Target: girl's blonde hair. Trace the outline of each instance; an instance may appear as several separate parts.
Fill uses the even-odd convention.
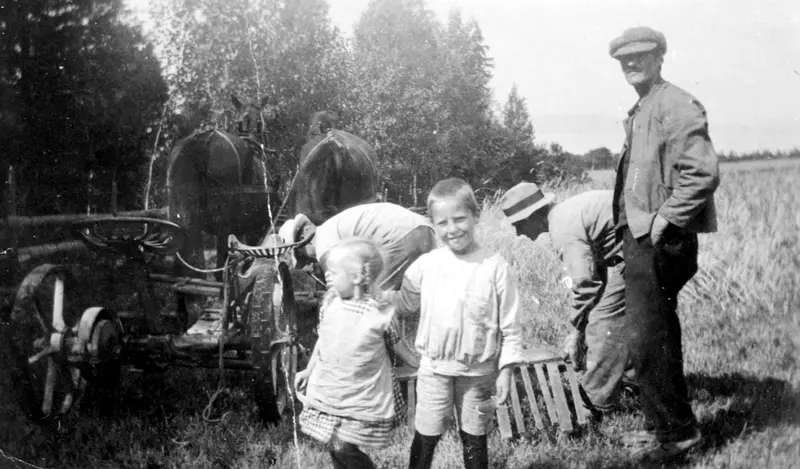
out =
[[[330,252],[341,250],[345,256],[360,264],[362,278],[361,287],[366,289],[365,293],[374,293],[370,291],[372,286],[379,278],[383,272],[384,264],[383,256],[380,250],[374,242],[363,238],[353,237],[341,241],[332,248]]]
[[[427,199],[427,205],[428,213],[432,212],[432,205],[436,202],[447,200],[457,200],[473,214],[476,218],[480,216],[480,209],[474,193],[470,185],[462,179],[454,177],[438,181],[431,190]]]

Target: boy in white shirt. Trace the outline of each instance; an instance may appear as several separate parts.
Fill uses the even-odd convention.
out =
[[[437,235],[445,246],[422,255],[407,270],[399,292],[391,292],[386,295],[397,307],[397,314],[410,314],[421,311],[415,345],[421,357],[417,383],[417,398],[415,434],[411,449],[409,468],[430,468],[435,448],[441,436],[446,431],[455,404],[464,451],[464,464],[467,469],[488,468],[487,434],[492,413],[478,410],[495,396],[497,402],[506,402],[512,382],[512,366],[522,361],[521,330],[518,319],[519,303],[515,281],[511,276],[508,263],[499,255],[479,245],[474,235],[479,216],[479,208],[471,187],[462,179],[450,178],[436,184],[429,195],[427,205]]]

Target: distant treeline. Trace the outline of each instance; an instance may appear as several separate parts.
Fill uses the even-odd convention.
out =
[[[751,152],[738,153],[733,151],[729,152],[717,152],[721,161],[738,161],[761,160],[783,159],[794,158],[800,158],[800,148],[795,148],[790,150],[782,150],[774,151],[762,150]]]
[[[616,164],[619,157],[619,153],[612,153],[608,148],[602,147],[590,151],[582,155],[567,154],[567,160],[570,164],[587,171],[596,170],[616,169]],[[792,158],[800,158],[800,148],[795,148],[790,150],[762,150],[751,152],[738,153],[733,151],[728,152],[720,151],[717,152],[720,161],[729,162],[757,160],[787,159]]]

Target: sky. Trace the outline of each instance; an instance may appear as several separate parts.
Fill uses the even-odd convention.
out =
[[[629,27],[646,25],[665,33],[668,49],[662,71],[664,78],[689,92],[701,101],[708,113],[710,134],[716,150],[741,152],[800,148],[800,0],[426,0],[427,5],[443,22],[452,8],[459,8],[465,18],[474,18],[480,26],[489,55],[494,61],[492,87],[494,99],[503,104],[515,82],[519,93],[526,99],[537,143],[556,142],[569,152],[581,154],[593,148],[606,147],[615,152],[620,149],[624,136],[621,121],[637,98],[633,88],[627,85],[617,62],[608,56],[608,43]],[[331,21],[348,36],[370,0],[329,0]],[[148,0],[127,0],[135,8],[143,9]]]

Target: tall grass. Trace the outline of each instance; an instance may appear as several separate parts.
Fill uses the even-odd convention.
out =
[[[720,232],[701,236],[700,271],[680,297],[686,367],[694,409],[708,438],[708,444],[684,464],[692,468],[795,468],[800,458],[798,351],[800,347],[799,291],[800,263],[800,187],[800,166],[775,171],[725,172],[717,195]],[[172,370],[162,373],[128,372],[117,396],[88,395],[79,413],[63,423],[61,431],[51,431],[27,423],[7,398],[0,403],[0,450],[40,467],[243,468],[278,467],[295,468],[298,450],[301,468],[331,467],[323,447],[302,436],[295,449],[291,424],[266,429],[257,420],[243,374],[227,373],[232,393],[215,407],[222,423],[210,424],[199,417],[217,383],[216,371]],[[496,200],[486,200],[479,233],[482,242],[502,253],[511,265],[523,296],[525,338],[531,343],[558,345],[568,329],[569,292],[557,283],[563,273],[545,235],[535,242],[516,237],[496,207]],[[501,441],[495,431],[490,436],[490,466],[497,468],[549,467],[604,468],[638,467],[613,440],[623,432],[641,426],[641,414],[632,406],[576,438],[537,433],[511,443]],[[380,468],[406,467],[411,430],[399,430],[391,447],[369,452]],[[436,455],[435,468],[461,468],[460,442],[452,431],[442,441]],[[609,182],[552,188],[560,200],[585,190],[610,187]],[[15,467],[11,462],[0,454],[0,467]],[[9,396],[6,380],[2,379],[1,395]]]

